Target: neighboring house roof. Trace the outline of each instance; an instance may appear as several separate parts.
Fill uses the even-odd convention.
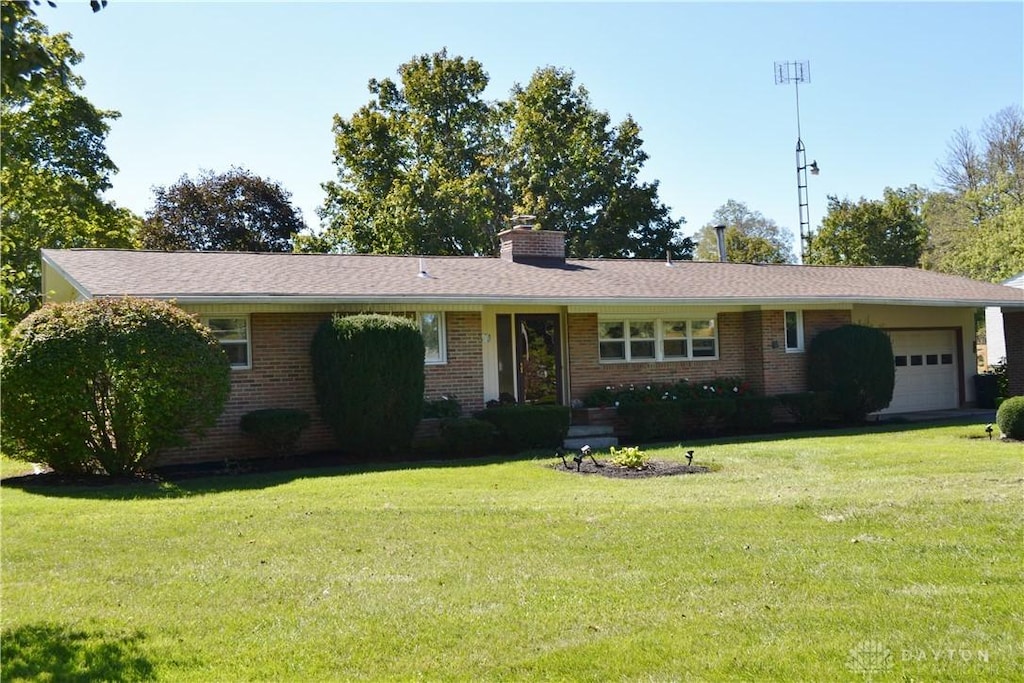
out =
[[[1006,280],[1001,284],[1017,288],[1024,289],[1024,272],[1023,272]]]
[[[375,302],[382,301],[475,303],[640,304],[717,304],[846,303],[909,304],[931,306],[995,306],[1024,307],[1024,290],[929,271],[898,267],[854,267],[744,264],[713,262],[590,259],[528,264],[497,258],[210,252],[168,252],[84,249],[44,250],[42,259],[85,297],[133,296],[172,299],[181,303],[266,302]]]

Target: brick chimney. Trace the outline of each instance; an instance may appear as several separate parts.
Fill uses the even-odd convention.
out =
[[[499,233],[500,247],[500,255],[502,259],[518,263],[565,263],[565,234],[561,231],[549,231],[536,229],[526,222],[535,218],[531,216],[517,216],[512,220],[516,224],[510,229]]]

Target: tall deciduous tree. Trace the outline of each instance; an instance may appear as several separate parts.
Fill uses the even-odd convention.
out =
[[[540,69],[526,87],[515,87],[508,102],[487,102],[482,96],[489,80],[480,63],[440,52],[415,58],[399,68],[399,80],[370,81],[372,100],[349,119],[335,117],[337,179],[324,185],[328,195],[322,214],[327,226],[322,234],[301,239],[302,250],[345,250],[363,252],[457,255],[494,254],[497,250],[496,234],[507,226],[513,212],[535,214],[541,227],[566,231],[570,256],[662,256],[669,250],[677,257],[686,257],[693,246],[677,232],[682,221],[673,220],[657,195],[657,183],[640,183],[637,176],[646,158],[636,123],[631,118],[612,128],[607,115],[594,109],[584,88],[575,86],[571,72]]]
[[[51,36],[26,3],[3,2],[3,90],[0,118],[4,132],[0,142],[0,188],[3,230],[0,239],[0,290],[3,312],[2,329],[6,330],[40,304],[39,250],[43,247],[130,247],[139,220],[133,214],[102,199],[102,193],[110,187],[110,177],[118,170],[104,149],[109,124],[119,113],[97,109],[80,92],[85,82],[71,70],[83,57],[72,49],[67,33]]]
[[[862,198],[856,202],[832,196],[828,197],[828,211],[818,232],[812,239],[805,259],[807,263],[826,265],[868,265],[915,266],[919,263],[927,235],[921,213],[923,192],[914,185],[904,189],[885,188],[882,201]]]
[[[635,257],[658,258],[670,254],[678,258],[690,258],[693,244],[678,233],[683,220],[672,220],[668,208],[658,198],[658,182],[644,183],[637,178],[648,156],[643,150],[637,123],[630,117],[613,127],[607,113],[595,109],[585,88],[575,84],[573,72],[549,67],[537,70],[526,87],[516,85],[511,95],[510,182],[517,213],[535,214],[541,227],[565,232],[568,254],[579,257]]]
[[[204,172],[196,180],[183,175],[173,186],[155,188],[155,202],[140,230],[140,241],[143,248],[166,250],[285,252],[292,250],[294,236],[306,228],[299,211],[291,205],[289,192],[277,183],[240,168],[233,168],[223,173]]]
[[[328,196],[321,216],[326,220],[326,232],[300,243],[303,250],[335,250],[382,253],[414,253],[448,255],[489,254],[497,249],[496,235],[510,209],[504,175],[500,170],[503,148],[497,106],[482,99],[489,78],[478,61],[448,56],[446,50],[430,55],[422,55],[398,67],[399,80],[370,80],[369,89],[374,98],[350,118],[334,117],[336,180],[323,184]]]
[[[696,246],[695,258],[699,260],[719,260],[715,226],[725,225],[726,250],[730,261],[752,263],[795,263],[796,259],[793,251],[791,233],[757,211],[751,211],[745,203],[730,199],[713,213],[712,218],[695,236]]]
[[[1003,109],[985,121],[976,139],[965,127],[955,132],[948,145],[946,157],[937,165],[943,189],[930,195],[924,205],[924,216],[929,232],[929,240],[922,261],[926,267],[980,279],[998,282],[1024,271],[1024,110],[1018,106]]]

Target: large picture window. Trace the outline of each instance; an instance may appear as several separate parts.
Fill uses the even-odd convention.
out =
[[[220,343],[228,358],[233,369],[247,369],[251,367],[250,360],[250,341],[248,316],[220,316],[216,317],[207,317],[203,321],[212,331]]]
[[[666,318],[662,319],[601,319],[598,325],[600,362],[640,362],[709,359],[717,358],[718,353],[716,324],[714,319],[683,319]]]

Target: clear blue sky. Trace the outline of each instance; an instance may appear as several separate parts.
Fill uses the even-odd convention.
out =
[[[985,118],[1024,99],[1024,3],[834,3],[452,3],[151,3],[114,0],[96,15],[83,3],[61,0],[56,10],[43,5],[36,10],[52,32],[68,31],[85,58],[78,71],[87,81],[85,93],[96,106],[121,111],[108,139],[108,152],[120,169],[108,197],[142,215],[152,204],[152,189],[203,169],[222,171],[235,164],[282,183],[313,227],[324,196],[320,184],[334,177],[332,116],[348,117],[369,100],[368,79],[395,77],[397,67],[414,56],[439,50],[480,61],[491,77],[487,98],[506,98],[514,83],[527,83],[535,69],[549,65],[572,69],[597,108],[607,111],[616,123],[630,113],[640,125],[649,159],[644,180],[659,180],[662,198],[690,235],[710,220],[713,211],[730,198],[743,201],[796,234],[798,226],[795,156],[796,110],[793,87],[774,84],[774,61],[809,60],[812,82],[800,87],[802,134],[809,160],[817,160],[823,172],[809,180],[810,220],[815,227],[825,212],[827,196],[880,198],[885,186],[937,186],[936,166],[956,128],[979,129]]]

